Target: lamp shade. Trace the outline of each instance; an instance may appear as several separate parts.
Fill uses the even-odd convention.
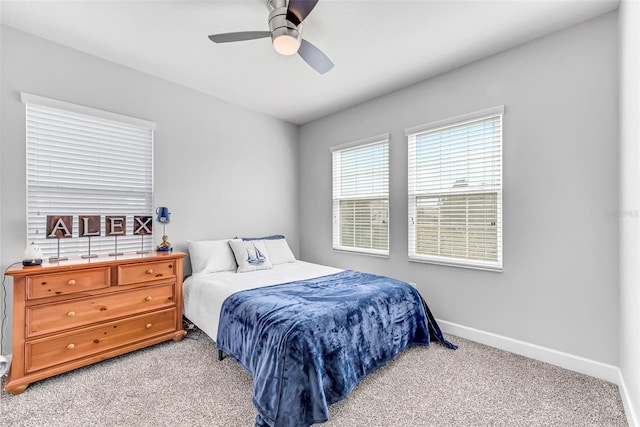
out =
[[[166,207],[158,207],[156,211],[157,215],[157,221],[163,224],[167,224],[170,223],[170,213],[168,208]]]
[[[300,47],[300,39],[287,34],[284,34],[277,37],[273,38],[273,47],[279,54],[287,56],[297,53]]]

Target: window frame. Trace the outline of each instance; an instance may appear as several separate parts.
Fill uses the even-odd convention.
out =
[[[390,134],[386,133],[330,147],[330,151],[332,155],[332,245],[333,251],[357,253],[365,255],[389,258],[390,236],[390,228],[389,177],[390,173],[389,168],[390,164],[389,160],[390,138]],[[337,160],[336,156],[341,153],[351,150],[362,148],[362,149],[382,144],[386,144],[386,157],[385,162],[386,176],[383,181],[386,188],[384,192],[378,193],[361,194],[349,196],[338,194],[338,190],[341,186],[342,178],[342,174],[336,175],[336,167],[340,167],[341,159]],[[368,200],[375,201],[377,200],[386,203],[386,249],[378,249],[355,246],[347,246],[341,244],[341,220],[340,201],[351,201],[355,202]],[[372,244],[369,246],[374,246],[372,235]]]
[[[35,241],[43,250],[45,257],[55,257],[58,253],[58,241],[60,248],[60,256],[76,256],[89,254],[88,238],[79,238],[79,215],[94,215],[100,217],[100,236],[91,237],[91,253],[102,255],[114,252],[115,236],[106,236],[106,216],[125,216],[126,234],[118,238],[118,252],[153,251],[154,239],[152,234],[143,237],[133,234],[134,216],[139,215],[153,217],[154,189],[154,141],[156,124],[149,121],[32,94],[21,92],[21,102],[25,104],[26,198],[26,236],[28,242]],[[73,238],[46,239],[47,215],[67,215],[73,217]],[[78,159],[87,158],[84,153],[75,155],[83,146],[95,152],[93,156],[105,166],[102,173],[96,175],[98,191],[88,189],[87,172],[90,168],[79,166]],[[129,185],[122,179],[111,182],[109,176],[118,172],[128,176]],[[124,152],[113,153],[95,141],[106,141],[107,147],[125,148]],[[40,147],[51,150],[52,156],[45,155],[40,165]],[[53,158],[52,164],[61,169],[46,169]],[[59,145],[67,145],[66,149],[56,150]],[[73,174],[78,178],[67,178],[67,174]],[[120,200],[128,201],[121,204],[112,202]],[[139,158],[144,161],[143,165],[137,164]],[[77,144],[74,152],[70,144]],[[112,159],[122,154],[117,161]],[[71,184],[66,185],[60,179]]]
[[[478,111],[405,129],[405,134],[407,138],[408,150],[407,156],[408,200],[408,260],[412,262],[418,262],[499,272],[503,272],[503,128],[504,105],[500,105]],[[496,157],[498,161],[499,177],[495,183],[486,187],[478,186],[454,188],[454,186],[433,191],[420,191],[416,189],[417,167],[416,152],[416,138],[422,135],[474,123],[493,118],[497,118],[499,125],[499,137],[496,146],[498,153]],[[478,260],[440,255],[430,255],[417,253],[417,245],[418,237],[416,216],[417,218],[418,198],[440,198],[463,195],[467,196],[465,208],[467,213],[466,221],[467,227],[469,223],[468,213],[471,197],[492,194],[496,197],[496,235],[495,242],[496,260]],[[468,246],[470,239],[468,227],[465,232],[465,240]],[[443,217],[438,211],[438,219]],[[442,228],[438,224],[438,231]]]

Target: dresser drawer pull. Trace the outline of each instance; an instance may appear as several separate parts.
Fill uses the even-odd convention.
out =
[[[72,279],[68,281],[67,284],[70,285],[74,285],[76,284],[76,280]]]
[[[146,274],[153,274],[154,270],[153,272],[153,269],[148,269],[146,272]]]
[[[147,296],[145,299],[145,301],[151,301],[153,298],[151,296]]]
[[[69,317],[73,317],[77,314],[76,313],[75,311],[71,311],[67,313],[67,316]]]
[[[150,329],[153,325],[151,323],[147,323],[149,324],[146,324],[146,329]]]
[[[71,343],[72,344],[68,344],[66,348],[69,350],[71,350],[75,348],[75,344]]]

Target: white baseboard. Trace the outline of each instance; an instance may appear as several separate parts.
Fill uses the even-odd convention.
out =
[[[607,381],[618,385],[624,405],[629,427],[640,427],[639,421],[635,414],[622,373],[619,367],[599,362],[515,339],[442,320],[436,319],[442,331],[457,336],[537,360]]]
[[[628,392],[624,378],[620,369],[619,372],[619,380],[617,383],[619,387],[625,410],[629,427],[640,427],[640,421],[631,402],[631,398]]]
[[[617,384],[620,377],[618,367],[591,360],[537,345],[468,327],[442,320],[437,320],[443,332],[449,333],[484,344],[544,362],[611,382]]]

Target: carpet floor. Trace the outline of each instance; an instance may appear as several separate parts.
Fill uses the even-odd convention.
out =
[[[460,346],[455,352],[437,344],[426,347],[413,347],[359,383],[347,398],[330,406],[330,420],[322,425],[327,427],[388,426],[587,426],[610,427],[627,425],[619,390],[614,384],[453,336],[446,337]],[[203,333],[193,329],[180,343],[170,341],[31,384],[22,395],[13,396],[3,391],[0,397],[0,426],[184,426],[253,427],[256,412],[251,402],[252,381],[250,375],[231,357],[218,362],[214,343]]]

